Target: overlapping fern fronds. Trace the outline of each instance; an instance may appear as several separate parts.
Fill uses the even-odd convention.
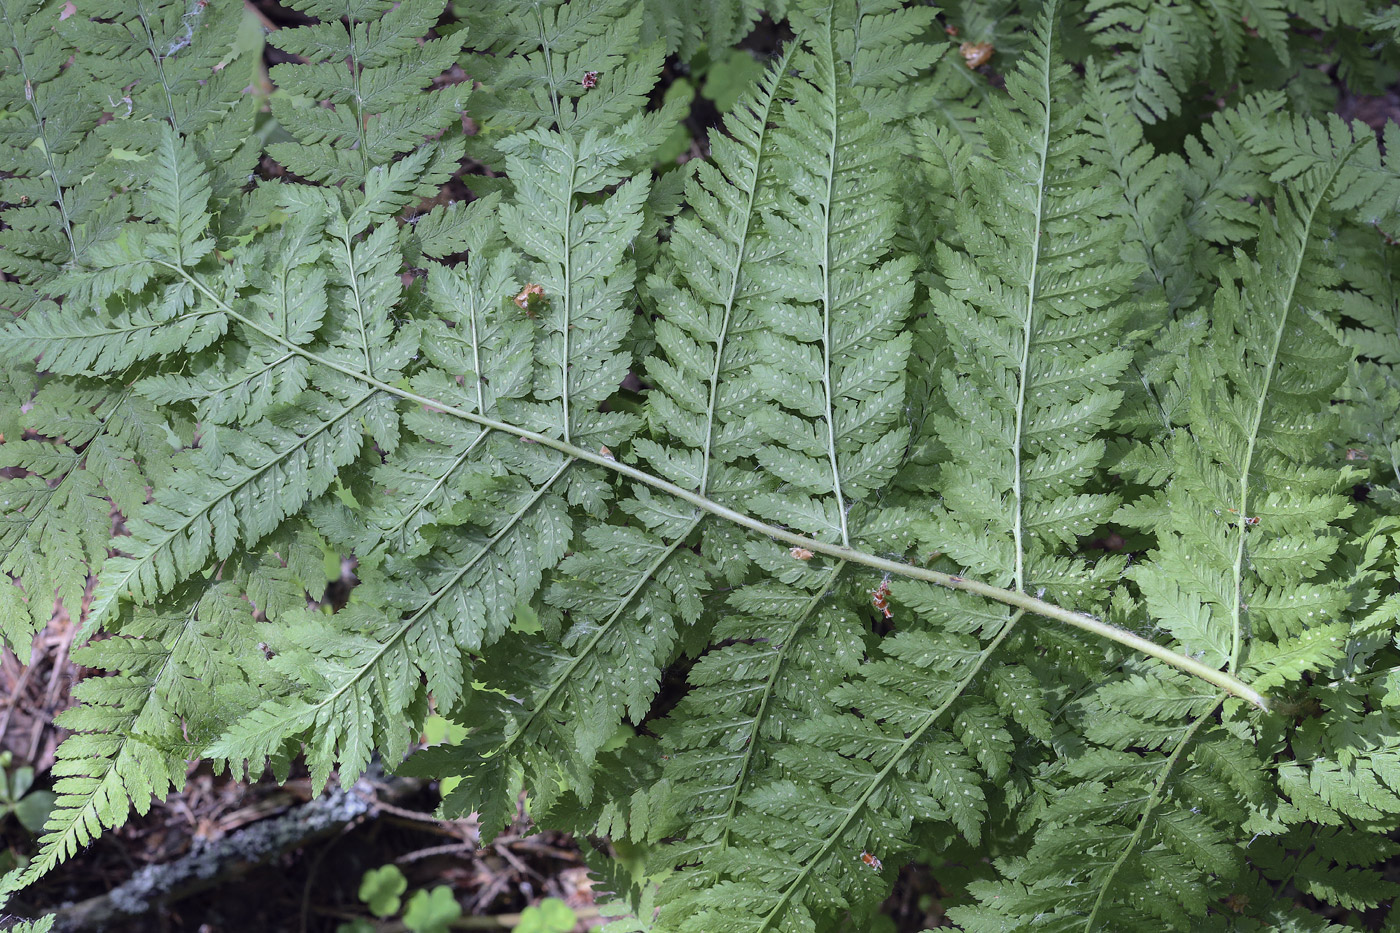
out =
[[[646,878],[609,877],[631,930],[806,932],[869,925],[902,864],[916,858],[967,882],[949,906],[964,930],[1314,927],[1292,890],[1359,914],[1394,893],[1379,871],[1400,806],[1393,635],[1400,608],[1400,502],[1393,154],[1359,125],[1285,115],[1320,96],[1314,75],[1269,80],[1265,60],[1307,67],[1319,36],[1339,37],[1365,17],[1259,4],[960,4],[715,2],[707,25],[658,0],[480,3],[297,2],[310,24],[277,31],[267,115],[241,90],[235,3],[48,6],[0,0],[0,266],[7,274],[0,491],[0,636],[21,653],[58,602],[79,624],[81,662],[113,672],[81,685],[55,771],[58,804],[32,863],[5,884],[29,883],[178,784],[188,759],[284,778],[303,754],[316,784],[355,781],[376,754],[406,773],[453,781],[444,814],[478,813],[487,840],[512,820],[522,790],[538,823],[636,846]],[[761,76],[685,165],[652,166],[690,102],[657,84],[716,61],[764,13],[784,27]],[[1240,99],[1181,132],[1143,129],[1190,111],[1197,81],[1239,75]],[[354,557],[358,582],[338,612],[322,602],[328,561]],[[414,751],[430,712],[466,727],[464,742]],[[1071,62],[1086,31],[1110,60]]]
[[[1346,655],[1348,591],[1324,582],[1353,508],[1341,488],[1347,474],[1318,461],[1322,443],[1336,428],[1328,403],[1345,373],[1348,354],[1322,314],[1339,306],[1339,277],[1321,257],[1323,216],[1351,152],[1342,149],[1326,168],[1281,191],[1275,217],[1265,217],[1255,260],[1239,254],[1233,267],[1223,267],[1210,312],[1210,333],[1189,351],[1186,367],[1187,405],[1179,408],[1167,449],[1169,478],[1157,493],[1120,510],[1119,521],[1154,534],[1156,549],[1129,573],[1137,597],[1125,611],[1145,613],[1182,648],[1209,665],[1248,672],[1249,681],[1278,690],[1334,665]],[[967,929],[999,929],[1043,918],[1066,929],[1158,929],[1184,914],[1200,924],[1214,901],[1240,889],[1260,891],[1260,880],[1243,876],[1255,856],[1231,836],[1251,811],[1254,834],[1276,836],[1321,803],[1319,781],[1291,762],[1281,766],[1275,786],[1253,749],[1269,741],[1267,727],[1251,723],[1224,693],[1205,690],[1158,666],[1136,666],[1128,679],[1099,687],[1075,711],[1091,749],[1049,771],[1051,786],[1030,851],[1006,864],[1007,880],[977,890],[983,906],[958,914]],[[1161,466],[1141,459],[1129,474],[1155,486]],[[1345,813],[1379,813],[1322,791]],[[1389,794],[1374,778],[1356,787],[1362,798]],[[1269,853],[1296,848],[1297,839],[1263,847]],[[1303,770],[1329,767],[1324,758]]]

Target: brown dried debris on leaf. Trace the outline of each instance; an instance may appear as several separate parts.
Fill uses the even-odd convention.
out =
[[[968,42],[962,42],[959,50],[968,68],[974,70],[988,63],[995,51],[994,46],[987,42],[978,43]]]
[[[513,302],[531,318],[535,317],[547,300],[542,285],[532,283],[527,285],[520,293],[513,298]]]

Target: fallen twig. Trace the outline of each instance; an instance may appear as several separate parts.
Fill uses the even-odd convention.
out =
[[[137,871],[131,879],[106,894],[55,910],[55,933],[96,928],[121,918],[144,914],[160,905],[169,904],[235,879],[283,853],[339,833],[349,824],[378,813],[380,799],[391,801],[404,799],[421,788],[421,782],[403,778],[386,778],[374,767],[348,792],[337,787],[279,817],[263,820],[217,840],[197,842],[189,853],[171,862],[148,866]]]

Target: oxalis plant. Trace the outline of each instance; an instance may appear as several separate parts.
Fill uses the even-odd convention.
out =
[[[514,819],[522,791],[534,823],[583,836],[620,931],[862,931],[908,861],[944,880],[950,920],[966,931],[1378,930],[1397,886],[1382,875],[1400,814],[1400,439],[1400,132],[1335,117],[1339,83],[1360,93],[1396,80],[1395,10],[1357,2],[1000,3],[801,2],[552,0],[294,0],[269,41],[282,63],[261,74],[262,27],[233,0],[0,0],[0,266],[4,271],[0,631],[21,659],[59,603],[77,625],[75,661],[105,672],[78,685],[53,773],[57,801],[32,862],[5,880],[10,897],[184,781],[191,758],[254,777],[304,760],[315,785],[353,783],[376,754],[393,770],[451,782],[442,815],[478,813],[484,841]],[[688,162],[656,161],[690,108],[689,81],[658,82],[724,60],[763,13],[782,44]],[[338,612],[324,601],[327,556],[354,557],[358,582]],[[465,729],[465,740],[413,751],[432,712]]]

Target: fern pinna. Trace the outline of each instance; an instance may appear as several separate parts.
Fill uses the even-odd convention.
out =
[[[759,4],[719,1],[708,29],[663,0],[440,5],[427,0],[292,3],[305,25],[276,30],[266,118],[242,81],[254,68],[227,0],[78,9],[0,0],[3,198],[5,414],[0,634],[21,655],[59,602],[79,625],[78,661],[113,673],[81,684],[54,774],[58,802],[34,860],[5,880],[9,897],[180,783],[188,760],[285,779],[300,754],[317,785],[354,782],[375,755],[406,774],[453,779],[443,815],[478,813],[487,840],[511,822],[523,790],[535,822],[630,845],[645,855],[635,876],[599,862],[621,930],[786,931],[865,928],[909,860],[946,876],[951,919],[966,930],[1322,929],[1309,902],[1360,915],[1391,897],[1381,871],[1400,802],[1391,684],[1399,599],[1395,249],[1400,197],[1393,157],[1366,128],[1287,109],[1321,97],[1253,67],[1237,101],[1159,152],[1142,122],[1182,118],[1191,81],[1250,68],[1234,26],[1212,42],[1147,32],[1157,17],[1201,18],[1191,5],[1033,4],[994,21],[975,8],[806,0],[763,7],[792,34],[710,135],[704,159],[653,165],[690,105],[688,93],[652,94],[674,62],[710,63],[759,18]],[[1266,3],[1257,38],[1287,63],[1313,40]],[[339,612],[321,603],[327,555],[354,556],[359,582]],[[417,748],[432,711],[467,727],[461,743]],[[961,43],[995,40],[999,82],[971,69]],[[1114,57],[1071,63],[1086,34]]]

